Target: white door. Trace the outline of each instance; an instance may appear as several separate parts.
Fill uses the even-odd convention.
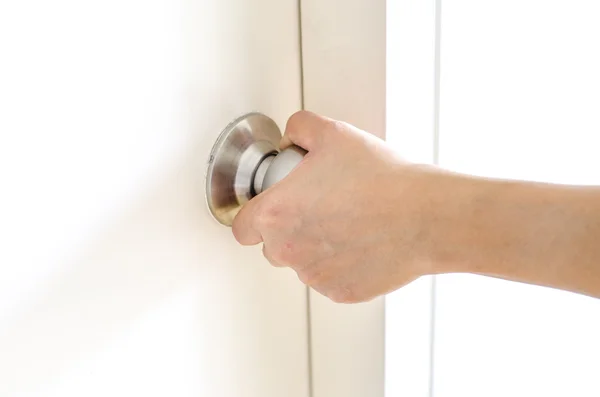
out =
[[[298,8],[297,0],[83,0],[0,1],[0,395],[4,397],[29,396],[257,396],[308,397],[307,292],[291,271],[272,269],[263,259],[259,248],[238,247],[229,229],[218,224],[209,215],[205,204],[203,176],[210,149],[219,132],[233,119],[251,110],[267,113],[283,128],[286,118],[301,107]]]

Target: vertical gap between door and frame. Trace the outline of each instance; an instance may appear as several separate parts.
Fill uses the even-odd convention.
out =
[[[434,63],[434,91],[433,122],[433,162],[436,166],[440,164],[440,99],[441,55],[441,23],[442,13],[441,15],[442,0],[434,0]],[[436,324],[436,299],[437,280],[435,274],[431,278],[431,309],[430,328],[429,387],[429,397],[434,397],[435,393],[435,346]]]
[[[317,113],[348,122],[382,137],[385,131],[385,29],[385,0],[354,0],[349,4],[335,0],[300,0],[298,4],[299,24],[299,40],[302,68],[303,108]],[[384,343],[383,339],[384,313],[383,299],[378,299],[359,305],[337,305],[312,289],[308,289],[307,307],[309,333],[310,397],[344,396],[349,397],[383,397],[384,379]],[[360,362],[370,363],[365,368]],[[346,379],[341,383],[335,378]]]
[[[312,339],[311,308],[310,288],[305,286],[306,300],[306,315],[307,319],[306,323],[307,329],[307,340],[308,386],[308,397],[314,397],[313,370]],[[304,72],[303,44],[302,13],[302,0],[297,0],[298,30],[299,66],[300,74],[299,78],[300,90],[300,106],[303,111],[305,108],[305,95]]]

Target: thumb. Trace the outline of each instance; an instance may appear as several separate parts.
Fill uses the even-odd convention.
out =
[[[303,148],[308,151],[314,150],[321,144],[322,138],[322,134],[327,127],[327,119],[314,113],[302,110],[292,115],[287,121],[285,132],[280,144],[280,148],[284,149],[294,144]]]

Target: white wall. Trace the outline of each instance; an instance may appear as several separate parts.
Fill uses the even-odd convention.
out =
[[[203,173],[212,142],[230,120],[251,109],[268,113],[281,125],[300,105],[300,79],[296,0],[263,0],[248,2],[237,0],[155,0],[53,1],[27,0],[0,2],[0,395],[5,396],[237,396],[308,396],[306,290],[290,272],[269,268],[257,249],[244,249],[236,245],[230,231],[211,220],[204,204]]]

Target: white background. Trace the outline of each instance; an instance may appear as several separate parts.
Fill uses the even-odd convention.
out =
[[[562,183],[600,184],[600,52],[600,5],[594,1],[493,1],[459,0],[442,3],[441,39],[439,159],[442,166],[471,174]],[[416,391],[412,395],[444,397],[465,396],[600,396],[600,301],[570,293],[469,275],[437,276],[434,317],[429,319],[424,313],[430,308],[428,280],[420,280],[405,291],[400,291],[388,299],[388,362],[395,364],[386,369],[389,396],[400,396],[403,390]],[[407,101],[397,84],[389,89],[402,98],[395,121],[401,127],[414,127],[416,137],[399,139],[398,144],[413,142],[415,149],[403,146],[398,148],[422,161],[428,161],[422,136],[433,137],[432,119],[414,119],[410,125],[401,116],[406,106],[420,106]],[[419,65],[434,65],[433,10],[419,17],[431,30],[409,32],[428,49],[418,59]],[[388,36],[388,48],[411,65],[416,65],[405,36]],[[434,74],[415,73],[423,92],[433,93]],[[422,359],[411,367],[401,355],[426,357],[432,347],[433,362]],[[423,311],[417,315],[406,310],[410,297]],[[434,324],[433,344],[427,345],[425,336]],[[434,108],[432,100],[419,108],[423,114]],[[413,345],[395,338],[415,337]],[[393,141],[394,130],[388,128],[388,138]],[[390,115],[398,103],[389,102]],[[429,153],[433,154],[434,142],[430,141]],[[413,6],[407,10],[418,16]],[[431,394],[425,384],[431,382]]]
[[[574,184],[600,184],[600,3],[592,0],[552,1],[532,0],[510,0],[499,2],[471,0],[444,2],[442,10],[440,113],[440,165],[452,169],[481,175]],[[600,300],[552,290],[474,276],[447,276],[438,278],[437,289],[434,370],[434,393],[436,397],[464,396],[600,396]]]

